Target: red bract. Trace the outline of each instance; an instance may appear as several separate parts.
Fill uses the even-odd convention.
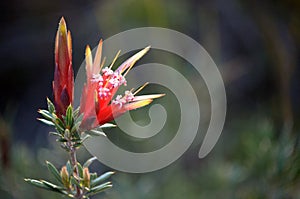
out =
[[[152,102],[153,99],[163,96],[162,94],[145,95],[141,96],[135,96],[147,83],[134,92],[132,88],[130,91],[125,91],[124,95],[118,95],[114,97],[119,87],[123,85],[126,86],[126,81],[125,76],[133,66],[137,60],[138,60],[148,51],[150,47],[145,48],[131,57],[122,64],[113,72],[112,68],[119,54],[119,52],[109,67],[104,67],[104,61],[101,62],[102,46],[102,41],[99,43],[94,61],[93,61],[90,48],[87,45],[86,52],[86,71],[87,81],[84,86],[81,98],[80,111],[83,115],[81,127],[82,130],[89,130],[110,121],[126,112],[127,111],[145,106]]]
[[[60,117],[65,114],[66,110],[69,105],[73,103],[74,81],[74,75],[72,65],[72,53],[71,34],[67,29],[66,24],[64,18],[61,18],[56,36],[55,47],[55,69],[53,85],[54,99],[54,103],[56,111],[56,114]]]

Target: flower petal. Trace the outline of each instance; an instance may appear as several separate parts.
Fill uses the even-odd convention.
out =
[[[93,74],[98,74],[100,73],[100,69],[102,68],[100,68],[102,53],[102,38],[99,42],[96,53],[94,60],[93,69]]]
[[[91,50],[89,46],[87,45],[85,53],[86,61],[86,69],[87,81],[88,81],[92,78],[93,72],[93,63]]]
[[[59,27],[57,32],[55,50],[55,61],[57,65],[58,65],[60,70],[63,75],[62,79],[63,78],[66,78],[64,77],[67,73],[69,64],[70,64],[71,60],[71,54],[68,54],[71,52],[69,44],[71,41],[71,39],[69,35],[68,37],[67,31],[67,27],[64,18],[61,18],[59,25]]]
[[[150,99],[154,99],[159,98],[165,96],[165,94],[150,94],[152,95],[147,95],[135,96],[132,101],[135,101],[133,102],[138,101]]]
[[[129,68],[129,69],[142,57],[149,51],[150,47],[151,46],[149,46],[145,48],[134,55],[128,59],[122,64],[120,65],[116,71],[122,73],[127,69]]]
[[[149,104],[154,100],[151,99],[144,99],[146,100],[142,100],[129,103],[123,106],[125,107],[122,109],[125,109],[124,112],[127,111],[139,108],[145,106]]]

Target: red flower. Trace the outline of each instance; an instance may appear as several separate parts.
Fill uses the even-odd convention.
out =
[[[110,121],[126,112],[127,111],[145,106],[152,102],[154,98],[157,98],[163,96],[163,94],[146,95],[140,96],[134,96],[148,84],[147,83],[134,92],[133,89],[126,91],[124,95],[118,95],[113,99],[119,87],[126,84],[125,76],[133,66],[137,60],[138,60],[148,51],[150,47],[145,48],[127,60],[114,71],[111,69],[120,52],[118,53],[110,66],[103,68],[104,60],[101,63],[102,45],[102,39],[98,46],[94,62],[93,61],[90,48],[87,45],[86,52],[86,71],[87,81],[84,86],[81,98],[80,113],[83,113],[83,118],[81,128],[85,130],[91,129]]]
[[[55,47],[55,69],[53,85],[54,99],[54,103],[56,110],[57,115],[60,117],[65,114],[66,110],[69,105],[73,103],[74,80],[74,76],[72,66],[72,52],[71,35],[69,30],[68,32],[64,18],[61,18],[56,36]]]

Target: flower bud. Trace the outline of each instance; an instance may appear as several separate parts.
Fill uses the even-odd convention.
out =
[[[83,184],[84,186],[89,188],[90,186],[90,175],[89,170],[86,166],[83,170]]]
[[[63,166],[60,172],[61,177],[63,185],[68,189],[70,188],[70,181],[69,174],[66,167],[65,165],[64,168]]]
[[[65,114],[68,106],[73,103],[74,87],[74,74],[72,66],[72,50],[71,33],[67,29],[66,23],[64,19],[65,18],[61,18],[56,36],[55,45],[55,68],[53,84],[54,102],[56,113],[60,119]]]

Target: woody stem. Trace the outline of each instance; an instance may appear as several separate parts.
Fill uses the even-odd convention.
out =
[[[74,147],[73,143],[70,141],[68,141],[69,148],[70,150],[70,154],[69,152],[70,156],[71,164],[74,169],[74,173],[77,177],[79,173],[77,164],[76,151],[76,147]],[[77,199],[81,199],[82,197],[82,192],[81,188],[77,185],[75,185],[76,191],[76,193],[75,198]],[[75,180],[77,180],[76,177]]]

